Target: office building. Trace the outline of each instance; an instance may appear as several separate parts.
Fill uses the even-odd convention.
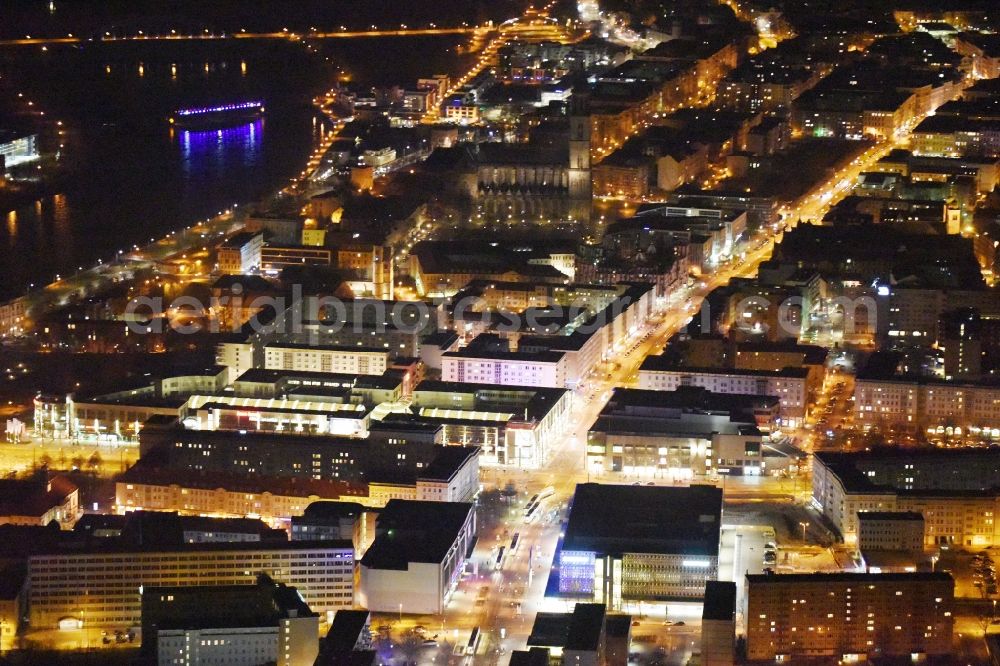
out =
[[[0,174],[4,167],[9,167],[39,159],[38,143],[36,134],[25,134],[8,131],[0,131]]]
[[[362,553],[366,551],[374,533],[374,513],[360,503],[345,501],[316,501],[308,505],[301,515],[291,517],[290,536],[292,541],[333,541],[350,540],[354,544],[355,552]]]
[[[617,642],[621,621],[625,620],[626,628],[630,623],[632,617],[625,615],[609,615],[603,603],[576,603],[572,612],[537,612],[527,643],[530,652],[536,654],[544,650],[550,658],[565,666],[597,666],[601,664],[626,664],[628,659],[627,653],[623,655]]]
[[[755,476],[770,472],[765,461],[765,438],[762,427],[773,428],[778,413],[778,399],[774,397],[715,393],[695,387],[682,387],[675,391],[656,391],[617,388],[588,433],[587,450],[587,466],[592,475],[615,472],[654,478],[695,479],[722,474]]]
[[[637,607],[639,602],[700,601],[704,596],[706,582],[717,579],[722,508],[722,490],[712,486],[671,487],[587,484],[577,485],[561,549],[558,554],[559,572],[558,595],[601,603],[614,610]]]
[[[136,626],[140,623],[142,594],[146,588],[200,585],[244,585],[254,582],[258,574],[265,573],[275,580],[297,588],[303,600],[314,612],[325,613],[354,605],[354,550],[351,542],[207,543],[149,547],[122,545],[111,539],[86,548],[49,550],[28,557],[28,616],[31,627],[39,629]]]
[[[299,266],[330,266],[333,262],[333,249],[300,245],[283,245],[275,243],[267,243],[261,249],[260,270],[264,275],[275,276],[280,274],[284,268]]]
[[[863,574],[851,573],[746,575],[745,612],[747,657],[748,661],[793,662],[810,658],[831,658],[852,662],[874,657],[904,657],[915,661],[952,654],[954,582],[950,575],[942,573]]]
[[[320,643],[320,653],[314,666],[371,666],[375,656],[372,646],[371,613],[366,610],[339,610],[334,616],[326,636]]]
[[[390,413],[382,421],[383,425],[394,424],[403,429],[415,424],[436,424],[442,428],[443,444],[480,447],[482,464],[527,469],[538,469],[548,460],[550,449],[569,429],[573,392],[561,388],[525,387],[424,380],[413,392],[412,415]]]

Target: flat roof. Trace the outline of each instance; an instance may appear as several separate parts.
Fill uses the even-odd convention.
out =
[[[916,582],[945,582],[954,583],[951,574],[940,572],[872,573],[822,572],[815,573],[787,574],[746,574],[746,580],[748,584],[768,584],[843,583]]]
[[[924,522],[924,517],[920,512],[910,511],[858,511],[858,521],[870,520],[877,521],[917,521]]]
[[[577,603],[571,616],[568,633],[564,649],[582,651],[596,651],[601,643],[601,636],[606,613],[606,609],[604,603]]]
[[[418,480],[443,481],[450,481],[462,468],[479,455],[480,451],[479,447],[446,446],[440,448],[437,454],[428,465],[418,472]]]
[[[532,647],[527,650],[515,650],[511,652],[511,657],[509,662],[509,666],[549,666],[549,650],[541,647]]]
[[[569,633],[570,613],[558,612],[538,612],[535,616],[531,631],[526,644],[530,646],[553,647],[564,647]]]
[[[342,518],[350,518],[357,517],[367,509],[364,506],[356,502],[344,501],[316,501],[309,504],[303,512],[303,515],[297,518],[309,520],[338,520]]]
[[[459,351],[446,352],[441,356],[452,358],[464,358],[468,359],[477,358],[504,361],[521,361],[537,363],[559,363],[564,357],[566,352],[558,351],[518,352],[504,351],[470,350],[468,347]]]
[[[472,503],[426,501],[391,499],[379,513],[376,524],[377,536],[361,560],[362,566],[377,569],[407,570],[409,562],[440,564],[444,560],[460,533],[474,507]]]
[[[357,610],[341,609],[336,612],[325,639],[322,651],[338,654],[352,652],[363,630],[370,622],[370,612],[366,610]]]
[[[341,352],[357,352],[390,354],[390,352],[383,348],[378,348],[358,346],[340,345],[327,345],[303,343],[283,342],[269,342],[264,345],[265,350],[270,349],[292,349]]]
[[[672,358],[666,355],[647,356],[640,367],[640,371],[659,372],[674,372],[684,374],[695,374],[728,375],[753,377],[796,378],[805,379],[809,373],[809,368],[791,366],[776,370],[764,370],[710,367],[686,366],[674,362]]]
[[[706,582],[702,619],[707,620],[734,621],[736,612],[736,598],[737,594],[736,583],[731,581],[723,581],[711,580]]]
[[[718,557],[722,508],[722,491],[714,486],[694,485],[686,487],[636,486],[588,483],[576,486],[562,550],[611,554],[636,553],[685,554]]]

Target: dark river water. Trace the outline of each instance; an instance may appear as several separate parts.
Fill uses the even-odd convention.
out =
[[[459,35],[321,41],[311,51],[302,44],[279,40],[247,40],[103,43],[95,41],[66,45],[0,47],[0,125],[39,129],[46,152],[59,155],[62,178],[38,197],[0,211],[0,300],[22,293],[29,286],[114,256],[115,252],[207,217],[235,203],[253,202],[275,191],[301,170],[324,125],[313,113],[310,98],[329,87],[342,69],[359,83],[410,85],[417,76],[459,71],[461,64],[455,50],[469,38]],[[383,2],[212,3],[212,13],[188,12],[197,19],[141,11],[144,2],[54,3],[24,1],[16,21],[1,21],[0,36],[22,37],[28,34],[99,34],[104,27],[123,35],[146,31],[187,30],[279,30],[288,23],[293,31],[314,24],[320,29],[378,24],[471,22],[513,15],[519,3],[402,3],[402,8]],[[267,114],[256,122],[217,131],[191,132],[172,129],[166,119],[175,108],[259,98],[266,103]],[[175,2],[170,10],[185,5],[205,7],[206,3]],[[101,7],[100,13],[82,12],[82,7]],[[289,15],[282,7],[295,6]]]

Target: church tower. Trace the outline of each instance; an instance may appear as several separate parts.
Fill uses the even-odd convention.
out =
[[[569,161],[568,180],[569,196],[574,199],[586,200],[589,208],[592,192],[590,144],[590,120],[587,101],[585,92],[575,90],[571,96],[569,110]]]

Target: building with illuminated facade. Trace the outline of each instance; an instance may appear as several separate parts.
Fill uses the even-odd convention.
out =
[[[701,601],[707,581],[717,579],[722,511],[722,490],[712,486],[669,487],[609,485],[588,483],[578,485],[572,503],[563,543],[558,554],[559,572],[558,595],[564,597],[603,603],[612,610],[620,610],[639,602]]]
[[[695,479],[718,474],[755,476],[768,473],[765,455],[765,431],[773,430],[777,422],[778,399],[770,396],[713,393],[697,387],[682,387],[675,391],[658,391],[617,388],[588,433],[587,464],[591,474],[617,472],[654,478]]]
[[[525,469],[538,469],[548,460],[551,448],[569,430],[573,393],[563,388],[530,387],[424,380],[413,392],[412,414],[388,414],[382,421],[383,425],[394,424],[402,430],[414,424],[439,424],[443,429],[443,442],[448,445],[477,446],[482,450],[481,463],[488,466],[504,466]]]
[[[0,175],[4,168],[39,159],[38,143],[36,134],[22,134],[6,131],[0,131]]]
[[[466,349],[442,354],[442,380],[454,382],[491,383],[499,385],[558,388],[565,387],[567,379],[567,358],[564,352],[548,351],[534,353],[503,351],[478,351]]]
[[[772,396],[780,400],[780,424],[785,427],[796,428],[802,426],[807,407],[809,369],[789,367],[777,371],[715,368],[681,367],[671,364],[666,356],[650,356],[643,361],[639,373],[639,389],[673,391],[684,386],[700,387],[715,393]]]
[[[984,548],[1000,544],[1000,482],[1000,447],[986,449],[878,449],[856,453],[817,452],[813,462],[813,504],[840,532],[847,544],[857,544],[859,529],[859,512],[876,511],[918,511],[924,518],[924,543],[926,547]]]
[[[264,369],[306,371],[347,374],[383,374],[388,367],[389,361],[394,352],[385,349],[293,343],[280,343],[276,342],[264,345]]]
[[[746,630],[747,659],[751,662],[794,662],[810,658],[833,658],[848,663],[874,657],[905,657],[914,661],[949,655],[952,651],[954,580],[947,573],[896,573],[890,574],[813,573],[747,575],[743,613]]]
[[[339,609],[354,607],[354,550],[351,541],[267,543],[263,542],[178,544],[171,546],[139,547],[123,545],[111,540],[87,548],[55,549],[28,557],[28,618],[32,629],[136,626],[140,624],[143,592],[150,587],[252,584],[262,572],[276,581],[297,587],[303,601],[318,613],[334,612]]]

